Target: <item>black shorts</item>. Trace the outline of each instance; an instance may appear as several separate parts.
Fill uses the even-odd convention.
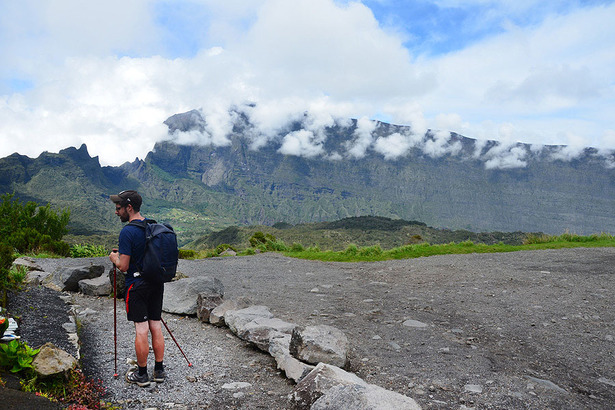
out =
[[[125,300],[126,304],[127,320],[135,322],[142,322],[150,320],[161,320],[164,288],[164,283],[158,284],[152,284],[145,281],[141,281],[131,285],[127,290]]]

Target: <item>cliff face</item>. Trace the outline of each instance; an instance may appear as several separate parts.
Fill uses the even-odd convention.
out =
[[[145,159],[115,167],[101,167],[97,158],[90,158],[86,147],[66,149],[57,154],[44,153],[37,160],[14,154],[0,160],[0,189],[4,192],[15,192],[18,197],[72,209],[71,229],[75,232],[117,232],[119,225],[108,201],[108,195],[123,189],[136,188],[146,197],[145,210],[149,216],[174,223],[181,235],[194,238],[211,229],[219,229],[232,224],[271,224],[282,221],[290,223],[328,221],[354,216],[373,215],[426,222],[430,226],[479,231],[540,231],[557,234],[569,230],[575,233],[615,232],[615,219],[611,212],[615,204],[615,169],[607,167],[595,150],[588,149],[574,160],[566,161],[553,159],[562,147],[531,147],[519,144],[515,148],[524,152],[524,166],[498,168],[486,166],[485,159],[497,144],[493,142],[482,143],[454,134],[445,141],[451,152],[436,156],[430,155],[425,147],[438,143],[436,136],[427,136],[422,146],[409,149],[406,154],[389,159],[371,149],[359,158],[346,155],[297,156],[283,154],[281,138],[272,138],[256,150],[249,136],[250,124],[239,114],[226,146],[180,145],[170,141],[158,143]],[[346,125],[327,128],[321,146],[324,153],[344,153],[356,134],[357,121],[349,121]],[[207,124],[197,111],[172,116],[165,122],[169,127],[171,140],[180,132],[204,132]],[[409,134],[407,127],[378,123],[373,135]],[[301,123],[294,123],[279,135],[301,131]]]

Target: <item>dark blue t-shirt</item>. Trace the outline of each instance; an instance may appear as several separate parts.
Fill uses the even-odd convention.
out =
[[[129,267],[125,277],[125,286],[127,288],[134,283],[142,281],[143,279],[139,277],[134,277],[134,273],[138,271],[137,266],[141,264],[144,254],[146,241],[145,236],[145,231],[141,227],[126,224],[121,231],[119,237],[119,243],[118,250],[120,254],[129,255],[130,259]]]

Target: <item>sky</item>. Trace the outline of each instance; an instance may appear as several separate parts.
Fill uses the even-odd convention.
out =
[[[480,153],[487,167],[512,168],[526,166],[529,152],[514,143],[565,145],[558,159],[571,159],[589,145],[611,159],[615,144],[615,1],[583,0],[434,0],[412,1],[390,0],[107,0],[103,2],[68,0],[0,0],[0,158],[16,152],[32,157],[85,143],[91,156],[98,156],[102,165],[115,165],[145,157],[157,141],[227,145],[234,109],[244,111],[255,126],[252,138],[255,150],[275,137],[288,121],[303,118],[305,130],[281,136],[281,153],[334,159],[360,158],[370,150],[393,160],[419,146],[429,156],[455,155],[460,148],[449,140],[449,131],[482,141],[493,140],[501,142],[495,150]],[[350,117],[360,121],[346,152],[323,152],[324,127],[345,123]],[[206,119],[205,132],[170,135],[163,122],[172,114],[200,109]],[[410,126],[413,132],[376,137],[372,119]],[[422,137],[429,128],[435,137],[428,142]]]

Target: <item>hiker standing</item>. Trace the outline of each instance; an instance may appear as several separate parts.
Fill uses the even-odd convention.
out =
[[[165,377],[163,362],[165,345],[161,325],[161,318],[163,299],[164,283],[153,283],[140,277],[138,266],[142,265],[146,242],[145,231],[136,225],[126,224],[120,232],[118,251],[110,254],[109,259],[121,272],[125,272],[125,295],[127,319],[135,323],[135,346],[138,368],[129,370],[126,374],[126,381],[143,387],[149,386],[150,382],[147,370],[147,362],[149,350],[149,333],[151,333],[155,364],[153,375],[153,381],[159,383],[164,381]],[[110,196],[111,201],[115,203],[115,212],[122,222],[141,221],[146,219],[139,213],[142,202],[141,196],[135,190],[127,190]]]

